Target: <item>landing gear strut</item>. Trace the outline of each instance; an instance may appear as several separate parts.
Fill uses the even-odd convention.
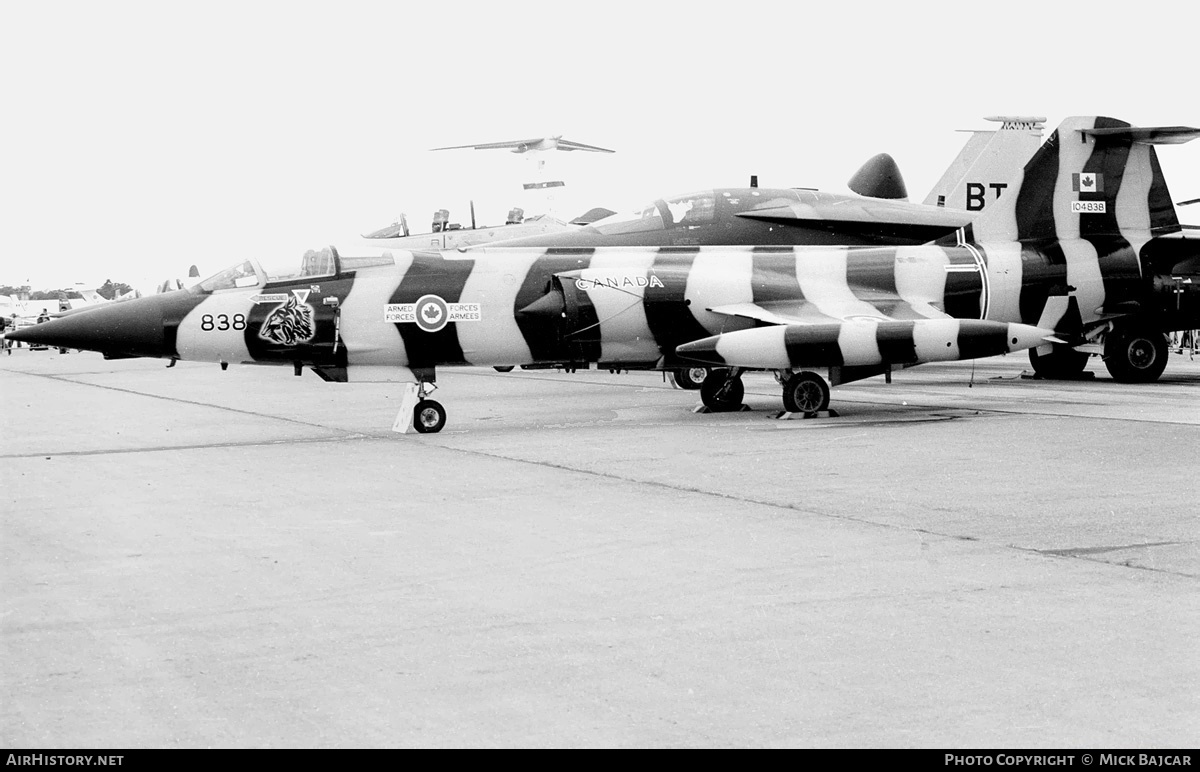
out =
[[[1118,327],[1108,334],[1104,346],[1104,362],[1115,381],[1127,383],[1148,383],[1157,380],[1165,369],[1168,353],[1167,339],[1163,333],[1148,327],[1127,326]]]
[[[419,433],[438,433],[444,427],[446,420],[446,411],[439,402],[427,398],[437,388],[433,381],[421,380],[404,384],[404,395],[393,428],[397,433],[406,433],[414,429]]]
[[[786,377],[782,382],[784,407],[787,412],[811,415],[827,409],[830,401],[830,389],[824,378],[814,372],[802,371]]]
[[[700,388],[702,402],[711,412],[729,412],[739,410],[744,396],[744,386],[740,377],[741,371],[737,368],[730,370],[711,370],[704,379]]]

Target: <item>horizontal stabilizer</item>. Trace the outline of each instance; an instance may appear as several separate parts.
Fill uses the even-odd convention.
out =
[[[1127,139],[1137,143],[1152,144],[1180,144],[1185,143],[1200,136],[1200,129],[1182,126],[1164,127],[1123,127],[1082,129],[1080,133],[1098,138],[1114,138]]]

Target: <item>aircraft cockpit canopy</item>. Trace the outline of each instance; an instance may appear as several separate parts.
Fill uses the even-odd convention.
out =
[[[606,235],[619,235],[663,230],[668,228],[707,225],[712,223],[716,215],[716,197],[714,191],[709,190],[655,201],[630,213],[618,213],[594,222],[589,226]]]
[[[246,260],[233,266],[226,268],[198,284],[201,291],[208,293],[220,290],[258,286],[264,277],[254,261]]]
[[[320,250],[307,250],[299,261],[291,260],[280,264],[248,259],[223,270],[199,284],[200,290],[207,293],[227,289],[255,287],[272,282],[335,276],[339,268],[339,257],[336,249],[331,246]]]

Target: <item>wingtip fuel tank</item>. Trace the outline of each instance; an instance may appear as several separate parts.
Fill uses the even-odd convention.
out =
[[[856,320],[839,323],[774,325],[720,334],[677,346],[675,351],[681,358],[713,366],[753,367],[784,370],[808,367],[853,367],[879,365],[909,366],[922,363],[983,358],[1035,348],[1053,338],[1055,331],[1030,325],[983,320],[939,318],[906,321],[890,320]]]

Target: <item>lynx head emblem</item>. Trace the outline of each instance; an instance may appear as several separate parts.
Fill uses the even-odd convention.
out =
[[[306,303],[301,304],[296,296],[292,294],[283,305],[276,308],[266,317],[259,332],[259,337],[282,345],[289,346],[311,341],[315,334],[314,309]]]

